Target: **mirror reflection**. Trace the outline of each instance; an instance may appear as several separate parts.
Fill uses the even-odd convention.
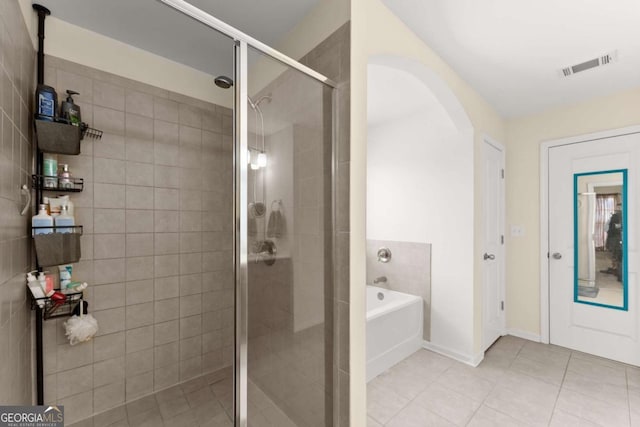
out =
[[[626,255],[624,250],[626,238],[625,220],[626,214],[626,170],[615,170],[576,174],[574,178],[575,210],[575,286],[574,301],[576,302],[627,310],[626,284]]]

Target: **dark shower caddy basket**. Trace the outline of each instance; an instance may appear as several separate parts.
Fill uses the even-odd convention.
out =
[[[74,314],[78,305],[82,303],[83,299],[83,292],[67,293],[65,301],[55,301],[48,297],[40,298],[34,298],[31,292],[27,292],[32,295],[31,302],[31,309],[41,308],[44,320],[54,319],[55,318],[68,317]],[[44,303],[42,307],[40,307],[40,303]]]

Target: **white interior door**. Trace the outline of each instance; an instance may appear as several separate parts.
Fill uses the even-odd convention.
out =
[[[639,190],[638,177],[640,162],[640,133],[626,135],[556,146],[549,149],[548,211],[549,225],[549,299],[550,343],[635,365],[640,365],[640,319],[638,315],[640,294],[637,290],[639,217],[637,208]],[[611,240],[620,244],[609,250],[610,243],[592,252],[593,208],[594,182],[611,181],[609,192],[617,191],[614,184],[621,189],[618,208],[624,216],[626,236]],[[613,291],[620,292],[618,299],[606,299]],[[593,262],[599,263],[593,277]],[[626,183],[623,187],[619,185],[623,176]]]
[[[505,325],[504,299],[504,164],[504,150],[497,144],[485,141],[484,146],[484,200],[483,204],[485,252],[483,256],[483,350],[485,350],[504,333]]]

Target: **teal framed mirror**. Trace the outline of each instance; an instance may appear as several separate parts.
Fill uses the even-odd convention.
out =
[[[599,171],[574,174],[574,302],[620,310],[628,311],[627,242],[627,169]]]

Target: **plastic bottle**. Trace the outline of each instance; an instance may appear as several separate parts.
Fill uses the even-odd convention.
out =
[[[63,205],[67,205],[69,213],[69,215],[74,216],[74,207],[73,203],[68,195],[61,195],[56,198],[50,199],[50,209],[51,215],[55,217],[61,213],[62,207]]]
[[[48,197],[43,197],[43,203],[46,207],[46,210],[47,214],[51,215],[50,206],[50,201]]]
[[[43,172],[44,176],[43,185],[46,188],[58,188],[58,164],[57,155],[53,154],[45,153],[43,160]]]
[[[40,272],[38,275],[38,280],[41,287],[46,297],[50,297],[55,292],[54,285],[53,276],[48,275],[44,272]]]
[[[67,90],[67,99],[61,103],[61,117],[66,120],[70,124],[76,126],[80,126],[81,122],[81,116],[80,107],[74,103],[73,95],[79,95],[79,93],[71,90]]]
[[[58,98],[55,89],[46,85],[41,84],[37,86],[36,95],[36,101],[37,119],[50,121],[54,120],[57,114],[57,110]]]
[[[27,283],[30,290],[39,307],[43,309],[45,304],[44,301],[45,295],[43,290],[39,283],[39,282],[32,272],[27,273]]]
[[[38,214],[32,217],[32,227],[48,227],[46,228],[33,228],[33,235],[42,234],[47,234],[53,232],[53,218],[47,213],[45,204],[39,205],[39,210]]]
[[[55,217],[54,220],[56,228],[56,232],[61,233],[72,233],[74,228],[70,227],[64,227],[67,226],[75,226],[75,221],[73,216],[69,214],[68,205],[64,204],[66,205],[62,205],[62,209],[60,215]]]
[[[67,164],[61,164],[60,167],[62,170],[59,175],[59,187],[63,189],[68,189],[73,188],[73,182],[71,179],[71,174],[69,170],[69,165]]]

